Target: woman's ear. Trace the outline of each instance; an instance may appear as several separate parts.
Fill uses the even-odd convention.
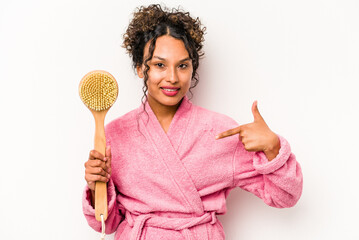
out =
[[[143,72],[141,66],[137,66],[136,68],[137,72],[137,75],[141,78],[143,78],[144,77]]]

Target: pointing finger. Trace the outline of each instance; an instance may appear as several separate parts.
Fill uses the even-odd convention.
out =
[[[216,136],[216,139],[219,139],[234,135],[235,134],[236,134],[240,133],[241,129],[240,125],[239,127],[234,128],[221,133]]]

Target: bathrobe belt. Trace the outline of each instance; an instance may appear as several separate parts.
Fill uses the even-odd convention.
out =
[[[128,223],[132,228],[130,240],[140,240],[140,239],[144,226],[156,227],[160,228],[180,231],[184,235],[186,240],[196,240],[189,228],[198,225],[210,222],[212,224],[216,223],[216,219],[215,211],[210,212],[206,212],[201,216],[181,218],[175,217],[173,218],[161,216],[154,214],[146,214],[136,215],[132,214],[128,211],[126,211],[126,219]],[[207,231],[205,227],[205,231],[204,233],[207,237]]]

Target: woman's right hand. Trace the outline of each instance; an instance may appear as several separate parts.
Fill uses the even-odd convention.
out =
[[[107,182],[109,181],[111,174],[111,150],[109,145],[107,148],[106,146],[106,151],[105,156],[97,151],[95,150],[91,150],[90,152],[88,161],[84,163],[85,169],[85,179],[87,182],[89,188],[94,192],[95,190],[95,183],[96,181]]]

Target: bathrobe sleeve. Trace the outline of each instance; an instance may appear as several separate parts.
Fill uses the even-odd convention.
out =
[[[108,216],[105,222],[105,234],[111,234],[116,231],[118,226],[124,218],[124,214],[125,210],[123,206],[116,201],[117,191],[115,185],[111,177],[107,185],[107,189],[108,211]],[[91,191],[86,183],[86,185],[83,194],[82,204],[83,210],[85,217],[90,227],[92,227],[95,231],[100,232],[102,231],[101,222],[97,221],[95,217],[95,210],[91,204],[92,196]],[[105,144],[110,145],[110,141],[108,137]]]
[[[117,228],[120,223],[124,218],[123,214],[120,211],[119,205],[116,200],[116,192],[114,184],[111,178],[108,184],[107,190],[108,206],[108,217],[105,223],[105,230],[106,234],[110,234],[115,232]],[[92,227],[95,231],[100,232],[102,231],[101,226],[101,222],[97,221],[95,217],[95,210],[91,204],[91,191],[86,184],[86,186],[83,195],[83,212],[88,223],[90,227]]]
[[[245,150],[241,141],[238,142],[233,158],[234,174],[234,185],[239,187],[254,194],[263,200],[269,206],[280,208],[286,208],[294,206],[301,196],[303,183],[303,178],[301,168],[294,155],[287,140],[283,137],[277,134],[279,138],[281,147],[277,156],[269,162],[263,151],[257,152],[249,152]]]

